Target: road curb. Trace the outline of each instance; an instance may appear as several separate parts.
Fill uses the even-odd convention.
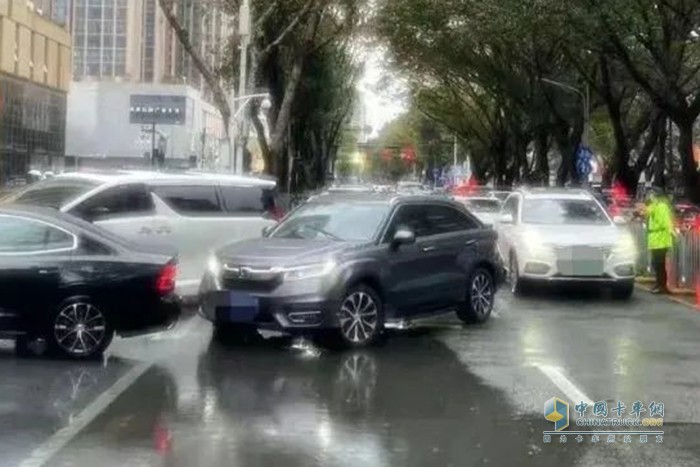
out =
[[[697,312],[700,311],[694,304],[680,298],[676,296],[667,294],[662,296],[671,301],[685,306]],[[651,292],[652,288],[644,284],[637,282],[636,287],[647,292]],[[687,295],[683,291],[682,294]]]

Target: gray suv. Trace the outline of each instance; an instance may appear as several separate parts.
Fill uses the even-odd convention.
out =
[[[217,335],[241,338],[259,329],[277,330],[292,334],[332,336],[344,346],[357,347],[371,344],[380,336],[387,322],[407,320],[452,311],[465,323],[483,323],[489,318],[494,304],[494,294],[502,279],[495,248],[496,232],[485,227],[460,204],[436,197],[369,194],[328,193],[311,199],[291,213],[279,224],[264,231],[263,238],[240,241],[218,249],[211,258],[200,288],[200,314],[214,323]]]

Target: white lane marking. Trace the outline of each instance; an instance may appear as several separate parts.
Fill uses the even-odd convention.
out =
[[[109,407],[116,399],[142,376],[152,365],[151,363],[143,363],[131,369],[76,416],[70,424],[60,429],[33,451],[31,455],[21,463],[19,467],[40,467],[46,465],[51,458],[70,442],[99,415]]]
[[[560,368],[554,366],[535,363],[534,366],[539,369],[542,373],[550,379],[554,385],[558,387],[567,397],[573,404],[577,404],[582,401],[590,405],[593,404],[592,399],[575,386],[575,384],[568,379]]]

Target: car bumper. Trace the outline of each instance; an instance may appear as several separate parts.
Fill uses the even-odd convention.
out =
[[[560,270],[557,261],[549,260],[544,260],[540,258],[527,258],[520,267],[520,277],[529,281],[556,282],[597,283],[623,283],[633,281],[635,277],[635,262],[631,259],[626,259],[619,261],[606,261],[601,269],[594,274],[586,273],[577,274],[575,270],[581,266],[574,262],[573,265],[569,264],[566,271]]]
[[[293,284],[279,287],[273,291],[261,291],[248,288],[234,289],[222,289],[216,282],[208,272],[202,282],[199,295],[199,314],[204,318],[215,323],[235,323],[252,325],[259,329],[275,330],[290,333],[338,328],[337,312],[341,301],[338,293],[328,287],[321,284],[321,280],[300,281]]]
[[[173,294],[161,299],[147,307],[142,313],[132,313],[127,316],[122,316],[116,330],[117,334],[124,337],[129,337],[133,336],[153,333],[171,329],[177,324],[181,315],[182,306],[180,298]]]

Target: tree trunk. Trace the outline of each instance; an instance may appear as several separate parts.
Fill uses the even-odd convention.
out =
[[[549,176],[550,172],[548,156],[549,150],[549,134],[545,131],[538,131],[535,141],[535,170],[533,174],[533,178],[544,186],[549,186]]]
[[[276,121],[274,123],[274,129],[271,129],[270,145],[269,146],[272,165],[271,169],[269,173],[273,175],[280,175],[279,159],[283,152],[285,142],[287,139],[287,129],[290,123],[294,99],[301,77],[303,70],[305,58],[304,54],[297,54],[290,75],[287,80],[283,99],[278,112]]]
[[[678,150],[681,158],[682,169],[685,189],[685,194],[688,199],[696,203],[700,202],[700,190],[697,165],[694,159],[693,150],[693,129],[694,119],[690,119],[680,121],[676,120],[676,124],[679,130]]]
[[[655,160],[654,169],[653,184],[664,189],[666,188],[665,172],[666,160],[666,141],[667,137],[666,124],[667,119],[665,117],[662,121],[662,127],[659,134],[657,144],[655,150]]]

